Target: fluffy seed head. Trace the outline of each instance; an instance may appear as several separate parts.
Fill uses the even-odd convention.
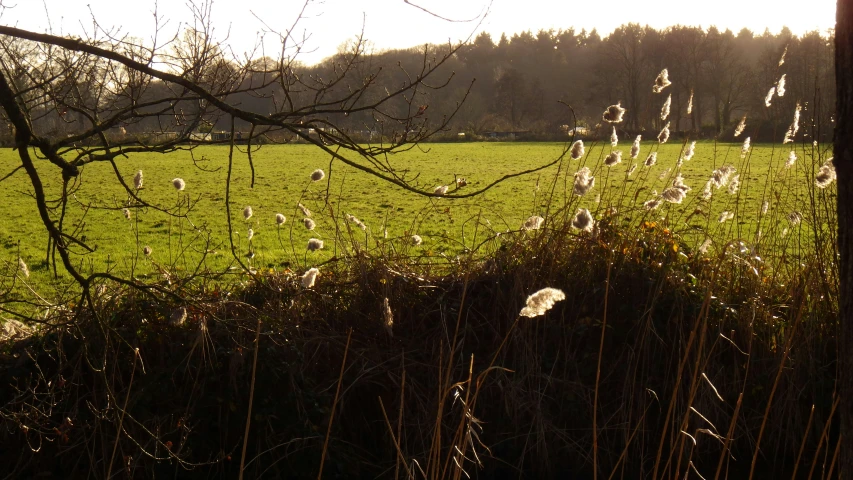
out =
[[[685,184],[684,185],[684,180],[682,174],[678,172],[673,182],[673,187],[681,190],[685,193],[691,190],[691,188]]]
[[[392,311],[390,307],[389,299],[385,296],[383,304],[384,322],[384,326],[389,334],[393,336],[392,328],[394,323]]]
[[[311,238],[308,242],[307,247],[308,250],[313,252],[314,251],[322,249],[324,245],[323,241],[315,238]]]
[[[729,184],[728,189],[728,193],[733,195],[737,193],[739,189],[739,174],[734,176]]]
[[[722,223],[726,221],[734,218],[734,213],[729,211],[723,211],[720,216],[719,219],[719,223]]]
[[[736,171],[735,168],[729,165],[724,166],[720,167],[713,171],[710,180],[714,186],[719,189],[727,184],[732,174]]]
[[[591,214],[588,209],[583,208],[579,208],[577,212],[572,221],[572,227],[579,230],[586,232],[592,232],[595,222]]]
[[[613,167],[621,162],[622,151],[613,151],[604,159],[604,164],[609,167]]]
[[[143,175],[142,170],[138,170],[134,177],[133,176],[134,186],[137,191],[143,187]]]
[[[611,139],[611,147],[614,148],[618,145],[618,138],[616,130],[614,125],[612,130]]]
[[[701,245],[698,249],[698,250],[702,255],[706,254],[708,250],[712,243],[712,240],[708,237]]]
[[[641,135],[637,135],[632,145],[630,155],[632,159],[636,159],[640,151],[640,147]]]
[[[444,195],[446,194],[448,190],[448,186],[446,185],[443,185],[435,187],[434,192],[435,195],[440,195],[438,196]]]
[[[669,138],[670,134],[670,130],[669,129],[670,124],[668,121],[667,123],[664,127],[659,134],[657,138],[658,138],[660,144],[666,143]]]
[[[772,87],[771,87],[767,94],[765,98],[765,106],[770,108],[772,99],[776,91],[776,87],[774,86]]]
[[[251,228],[249,228],[247,232],[247,240],[251,241],[253,239],[254,233],[253,229]]]
[[[300,203],[299,202],[298,206],[304,217],[306,217],[310,218],[311,216],[311,212],[305,206]]]
[[[27,265],[21,257],[19,257],[18,260],[18,264],[19,270],[23,276],[27,278],[30,276],[30,272],[28,267]]]
[[[307,271],[300,277],[301,283],[304,288],[312,288],[315,284],[316,279],[319,275],[319,270],[316,268],[312,268]]]
[[[573,193],[578,196],[583,196],[594,187],[595,177],[591,175],[591,171],[588,167],[584,167],[575,174],[575,180],[573,189]]]
[[[536,230],[540,229],[544,222],[544,218],[540,216],[530,216],[524,223],[522,228],[525,230]]]
[[[243,214],[244,220],[248,220],[252,217],[253,213],[253,210],[251,206],[246,206],[243,210]]]
[[[785,93],[785,80],[786,74],[782,74],[782,75],[778,81],[776,87],[776,93],[779,97],[783,97]]]
[[[643,205],[646,210],[654,210],[658,208],[661,204],[661,200],[657,199],[651,199],[647,201],[643,203]]]
[[[325,173],[322,169],[318,169],[312,172],[310,177],[312,181],[316,182],[321,180],[325,177]]]
[[[636,170],[637,166],[636,164],[632,164],[629,168],[626,174],[627,177],[630,177],[633,173]]]
[[[276,224],[279,225],[279,226],[285,223],[286,219],[286,218],[283,214],[279,213],[275,215]]]
[[[787,219],[793,227],[800,224],[802,220],[802,216],[799,212],[795,211],[792,211],[787,217]]]
[[[367,230],[367,226],[360,220],[354,216],[350,214],[346,215],[347,220],[354,224],[362,230],[365,231]]]
[[[149,256],[153,253],[153,249],[149,246],[145,246],[143,249],[143,253],[145,256]]]
[[[695,147],[696,143],[694,140],[688,147],[685,153],[684,154],[683,158],[688,161],[691,160],[695,153]]]
[[[584,145],[582,140],[576,140],[572,145],[570,151],[572,160],[580,159],[584,154]]]
[[[185,186],[185,181],[180,178],[176,178],[172,180],[172,183],[174,187],[177,191],[181,191],[184,190]]]
[[[671,170],[671,168],[668,168],[659,175],[658,179],[661,180],[662,180],[667,177],[669,173]]]
[[[663,69],[656,78],[653,87],[653,93],[660,93],[663,89],[672,84],[668,78],[668,69]]]
[[[666,120],[668,117],[670,113],[671,103],[671,93],[667,98],[662,107],[660,117],[662,121]]]
[[[312,219],[308,218],[303,218],[303,223],[306,229],[310,231],[314,229],[316,225],[314,221]]]
[[[789,152],[788,158],[785,165],[785,168],[789,168],[793,166],[796,162],[797,158],[795,151],[791,150],[793,151]]]
[[[765,215],[768,211],[770,206],[769,201],[765,200],[766,201],[763,201],[761,208],[761,215]]]
[[[799,128],[799,123],[801,108],[800,104],[798,103],[795,110],[793,121],[791,125],[787,131],[782,144],[793,142],[797,132]]]
[[[657,152],[653,152],[648,155],[648,156],[644,163],[644,165],[648,167],[653,166],[656,162]]]
[[[123,214],[126,219],[130,220],[132,215],[131,211],[127,208],[125,208],[121,210]]]
[[[744,115],[741,119],[736,128],[734,132],[734,137],[738,137],[744,130],[746,125],[746,115]]]
[[[748,153],[750,149],[750,137],[746,137],[746,138],[742,146],[741,157],[741,158],[745,158]]]
[[[683,201],[686,196],[686,192],[679,188],[671,187],[664,190],[661,195],[661,198],[666,201],[672,203],[679,204]]]
[[[778,67],[779,65],[780,67],[784,64],[785,60],[785,58],[788,48],[787,44],[784,50],[778,63]]]
[[[617,103],[619,104],[609,106],[603,114],[602,118],[605,122],[612,123],[619,123],[623,121],[623,116],[626,110],[621,107],[621,103]]]
[[[686,112],[689,116],[692,112],[693,106],[693,101],[694,93],[692,89],[691,90],[690,95],[689,97]]]
[[[828,187],[836,178],[836,172],[833,158],[829,158],[820,168],[815,179],[815,183],[817,187],[822,189]]]
[[[711,188],[712,184],[712,180],[708,180],[704,186],[701,194],[700,197],[703,200],[707,200],[711,198],[712,196],[712,190]]]
[[[412,235],[411,237],[411,241],[413,245],[418,246],[422,244],[422,240],[421,236],[417,235]]]
[[[544,288],[531,295],[527,298],[525,307],[520,311],[519,315],[530,318],[534,318],[538,316],[543,315],[552,308],[557,301],[565,300],[565,296],[564,292],[558,289],[550,288]]]

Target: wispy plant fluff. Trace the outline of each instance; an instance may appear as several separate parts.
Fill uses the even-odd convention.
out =
[[[815,183],[818,188],[827,188],[836,178],[836,172],[834,162],[834,158],[831,157],[821,166],[815,179]]]
[[[435,195],[444,195],[446,194],[448,190],[448,186],[446,185],[443,185],[435,187],[434,192]]]
[[[134,187],[137,191],[143,187],[143,174],[142,170],[138,170],[134,177],[133,178],[134,183]]]
[[[707,200],[711,198],[712,196],[712,192],[711,188],[713,184],[711,179],[710,181],[710,178],[705,184],[701,193],[700,198],[703,200]]]
[[[525,230],[535,230],[540,229],[544,222],[544,218],[540,216],[530,216],[524,223],[522,227]]]
[[[666,124],[659,134],[657,138],[658,138],[660,144],[662,144],[666,143],[669,138],[670,134],[669,125],[670,127],[670,122],[667,122]]]
[[[565,300],[565,296],[564,292],[558,289],[550,288],[544,288],[531,295],[527,298],[525,307],[520,311],[519,315],[530,318],[534,318],[543,315],[552,308],[557,301]]]
[[[660,117],[662,121],[666,120],[668,117],[670,113],[671,103],[671,93],[667,98],[663,105],[661,109],[661,113]]]
[[[782,74],[782,75],[779,79],[776,86],[776,93],[779,97],[783,97],[785,93],[785,80],[786,74]]]
[[[612,131],[610,140],[611,142],[611,147],[613,148],[617,147],[618,143],[618,138],[616,130],[614,125]]]
[[[785,62],[785,58],[788,48],[787,44],[784,49],[780,59],[777,65],[781,67]]]
[[[153,253],[153,249],[149,246],[145,246],[143,249],[143,253],[145,256],[149,256]]]
[[[595,177],[591,175],[591,171],[588,167],[584,167],[575,174],[575,178],[573,190],[573,193],[578,196],[583,196],[594,187]]]
[[[309,209],[300,203],[299,202],[298,206],[304,217],[311,217],[311,213]]]
[[[321,180],[325,177],[325,173],[322,169],[318,169],[312,172],[310,177],[312,181],[316,182]]]
[[[308,218],[303,218],[303,223],[306,229],[310,231],[315,229],[316,225],[314,221],[312,219]]]
[[[658,199],[651,199],[647,201],[646,200],[643,205],[646,210],[654,210],[658,208],[662,202]]]
[[[285,223],[286,219],[286,218],[283,214],[279,213],[275,215],[276,224],[279,225],[279,226]]]
[[[185,189],[185,185],[186,185],[184,180],[180,178],[176,178],[172,180],[172,183],[174,187],[177,191],[182,191]]]
[[[626,110],[621,107],[621,103],[617,103],[619,104],[609,106],[602,115],[602,119],[606,122],[611,123],[619,123],[623,121],[623,116]]]
[[[571,157],[573,160],[577,160],[581,158],[584,154],[584,145],[582,140],[576,140],[572,145],[570,151]]]
[[[592,232],[594,225],[594,220],[589,210],[584,208],[577,209],[577,211],[572,221],[572,227],[579,230],[586,232]]]
[[[688,116],[692,113],[693,105],[693,101],[694,93],[692,88],[689,97],[686,112]]]
[[[669,168],[660,173],[658,180],[662,180],[667,177],[669,173],[671,170],[671,168]]]
[[[797,159],[796,153],[793,149],[791,152],[790,150],[785,166],[785,168],[791,168],[795,163]]]
[[[729,181],[731,175],[736,171],[735,168],[729,165],[725,165],[713,170],[710,180],[714,186],[718,189],[726,185]]]
[[[654,166],[656,162],[657,152],[653,152],[648,155],[646,161],[645,159],[644,165],[648,167]]]
[[[659,93],[668,86],[672,84],[668,78],[668,69],[663,69],[656,78],[653,87],[653,93]]]
[[[673,182],[673,187],[681,190],[685,193],[691,190],[691,188],[685,184],[684,185],[684,180],[682,175],[679,171],[676,176]]]
[[[742,146],[741,154],[741,158],[745,158],[748,153],[750,149],[750,137],[746,137],[746,138]]]
[[[367,229],[367,226],[360,220],[354,216],[350,214],[346,215],[347,220],[354,224],[359,228],[364,231],[368,230]]]
[[[701,253],[699,254],[705,255],[707,252],[712,243],[712,242],[711,238],[707,238],[701,245],[697,250]]]
[[[739,179],[739,174],[734,176],[729,184],[728,189],[728,193],[733,195],[737,193],[739,189],[740,184]]]
[[[314,238],[310,238],[307,245],[307,249],[310,251],[314,251],[322,249],[324,246],[324,242],[321,240]]]
[[[633,173],[636,170],[637,166],[636,164],[632,164],[629,168],[626,174],[627,177],[630,177]]]
[[[723,223],[726,221],[734,218],[734,213],[729,211],[723,211],[720,215],[719,219],[719,223]]]
[[[792,226],[796,226],[800,224],[802,220],[802,216],[799,212],[795,211],[792,211],[789,215],[788,213],[787,219]]]
[[[734,132],[734,137],[738,137],[744,130],[746,125],[746,115],[744,115],[741,119]]]
[[[27,278],[30,276],[30,272],[28,267],[27,265],[21,257],[18,257],[18,264],[19,270],[23,276]]]
[[[411,241],[413,245],[418,246],[422,244],[422,240],[421,236],[417,235],[412,235],[411,237]]]
[[[636,159],[640,151],[640,149],[641,135],[637,135],[632,145],[630,153],[631,159]]]
[[[684,154],[683,158],[688,161],[691,160],[695,153],[695,147],[696,143],[694,140],[687,148],[685,153]]]
[[[618,151],[613,151],[604,159],[604,164],[609,167],[613,167],[621,162],[622,150]]]
[[[129,220],[131,219],[132,215],[131,211],[127,208],[122,209],[122,211],[125,218]]]
[[[765,200],[764,202],[763,200],[762,206],[760,211],[761,215],[766,215],[767,211],[768,212],[770,204],[769,201]]]
[[[247,232],[247,240],[250,241],[253,239],[254,234],[254,230],[251,228],[249,228]]]
[[[801,107],[799,103],[797,103],[792,124],[787,131],[783,140],[783,144],[793,142],[797,132],[799,128],[799,121],[800,117]]]
[[[771,87],[767,94],[765,98],[765,106],[770,108],[772,99],[776,91],[776,87],[774,86],[772,87]]]
[[[243,214],[244,220],[248,220],[252,217],[253,213],[253,210],[251,206],[246,206],[243,210]]]
[[[316,268],[312,268],[307,271],[300,277],[301,283],[304,288],[312,288],[315,284],[316,279],[319,275],[319,270]]]
[[[686,192],[681,189],[673,187],[669,187],[662,192],[661,197],[664,200],[670,203],[679,204],[683,201],[686,196]]]

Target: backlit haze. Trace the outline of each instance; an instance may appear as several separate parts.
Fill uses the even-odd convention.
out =
[[[796,36],[815,29],[824,33],[835,24],[835,0],[787,1],[720,0],[709,2],[611,0],[607,1],[499,0],[488,2],[472,0],[411,0],[412,5],[400,0],[330,0],[309,2],[300,21],[293,27],[305,3],[292,0],[221,0],[212,4],[211,15],[215,38],[228,41],[235,55],[259,57],[262,51],[255,49],[261,39],[267,55],[276,57],[281,53],[278,32],[291,31],[294,39],[305,42],[298,59],[311,65],[335,53],[340,45],[359,34],[363,26],[366,37],[377,50],[410,47],[425,43],[457,42],[483,31],[490,33],[496,43],[503,32],[509,36],[526,30],[555,29],[596,30],[603,38],[621,24],[632,22],[660,29],[677,24],[730,29],[736,33],[744,27],[759,35],[766,30],[776,34],[786,25]],[[90,37],[93,31],[93,15],[101,27],[118,36],[128,35],[146,39],[150,45],[155,29],[155,7],[160,18],[161,42],[193,22],[192,3],[202,8],[202,1],[163,1],[158,4],[150,0],[0,0],[5,9],[0,17],[1,24],[42,32]]]

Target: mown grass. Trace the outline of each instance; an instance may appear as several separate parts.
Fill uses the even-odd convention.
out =
[[[694,248],[709,237],[718,245],[735,238],[774,246],[763,254],[797,254],[800,242],[815,238],[806,220],[798,229],[787,224],[787,214],[809,204],[809,182],[824,155],[811,145],[796,146],[798,161],[791,170],[784,167],[789,149],[771,145],[754,145],[749,155],[741,159],[741,144],[698,142],[695,156],[680,167],[686,182],[692,189],[683,205],[667,205],[651,213],[641,209],[642,203],[671,184],[678,159],[686,145],[673,141],[660,147],[656,142],[644,142],[637,160],[629,160],[630,139],[623,139],[618,148],[624,151],[623,162],[611,168],[603,166],[603,159],[611,149],[609,143],[587,142],[586,155],[576,162],[566,156],[560,163],[535,173],[507,180],[482,195],[468,199],[427,198],[384,183],[364,173],[330,159],[309,145],[265,146],[253,153],[255,184],[246,154],[236,154],[232,173],[231,212],[236,255],[248,254],[247,228],[254,229],[252,267],[261,270],[298,269],[322,263],[356,245],[388,253],[403,253],[439,264],[471,249],[486,255],[500,243],[482,241],[518,229],[528,216],[571,215],[577,207],[589,208],[598,220],[616,208],[618,221],[626,225],[664,218],[686,248]],[[121,214],[128,198],[108,162],[86,165],[65,215],[64,225],[82,228],[79,236],[96,251],[91,253],[78,248],[75,258],[84,272],[111,270],[119,275],[156,276],[164,264],[176,271],[224,271],[235,264],[229,248],[225,195],[228,148],[211,146],[166,154],[137,154],[118,160],[118,168],[128,185],[138,169],[144,172],[144,187],[138,195],[151,204],[186,212],[188,201],[191,207],[186,219],[174,218],[150,208],[133,209],[131,222]],[[388,158],[388,162],[426,191],[464,177],[469,183],[457,193],[478,189],[507,174],[544,164],[558,158],[568,145],[555,143],[457,143],[426,145]],[[27,177],[20,171],[3,182],[0,198],[6,212],[0,220],[0,256],[14,269],[18,253],[30,265],[33,284],[49,284],[52,275],[46,260],[47,237],[36,211]],[[734,165],[742,185],[735,195],[716,189],[711,203],[699,201],[699,194],[714,167]],[[596,186],[584,198],[571,195],[572,174],[585,164],[596,177]],[[38,165],[51,198],[60,197],[62,185],[55,169],[45,161]],[[318,227],[312,232],[305,230],[297,205],[300,201],[311,210]],[[0,170],[11,171],[19,162],[14,150],[0,152]],[[326,241],[325,249],[307,254],[306,243],[312,236]],[[345,214],[355,215],[369,227],[365,233],[345,221]],[[321,182],[311,182],[308,175],[318,167],[329,173]],[[641,164],[650,151],[658,151],[658,162],[650,168]],[[175,176],[186,180],[186,189],[178,194],[170,183]],[[736,219],[720,224],[717,219],[724,209],[737,213]],[[251,205],[255,215],[247,222],[242,219],[242,208]],[[153,247],[152,263],[141,254],[145,245]],[[275,213],[285,214],[287,223],[276,227]],[[409,238],[419,234],[425,242],[414,248]],[[763,200],[772,204],[767,216],[760,215]],[[557,212],[548,205],[562,205],[565,211]],[[636,163],[638,169],[629,177],[626,172]]]

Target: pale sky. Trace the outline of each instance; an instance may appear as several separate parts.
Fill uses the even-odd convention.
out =
[[[632,0],[494,0],[490,3],[482,0],[409,0],[441,16],[456,20],[476,20],[451,23],[432,16],[401,0],[315,0],[308,3],[304,17],[293,30],[293,35],[300,39],[310,34],[299,57],[304,63],[313,64],[335,53],[339,45],[358,34],[364,21],[365,35],[378,49],[403,48],[422,44],[464,40],[473,32],[488,31],[496,42],[503,31],[509,34],[538,29],[596,28],[603,37],[621,24],[632,22],[659,28],[675,24],[709,26],[738,31],[745,26],[760,35],[766,28],[775,34],[786,24],[796,35],[815,29],[822,31],[835,27],[835,0],[790,1],[720,0],[693,2],[682,0],[657,0],[651,3]],[[116,29],[123,33],[150,40],[155,30],[154,9],[167,22],[160,35],[161,40],[172,35],[194,19],[189,5],[202,5],[202,0],[161,0],[158,5],[152,0],[0,0],[6,8],[0,17],[0,24],[33,30],[82,36],[83,31],[92,32],[92,12],[101,26]],[[252,49],[260,35],[269,30],[286,31],[291,28],[304,2],[300,0],[218,0],[212,4],[212,24],[219,39],[229,36],[228,42],[239,56]],[[280,44],[274,35],[266,34],[266,48],[277,48]],[[489,13],[479,22],[486,9]],[[279,52],[266,52],[274,57]]]

